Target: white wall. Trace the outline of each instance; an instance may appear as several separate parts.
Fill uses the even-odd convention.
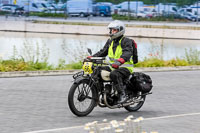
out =
[[[5,24],[5,21],[0,21],[0,30],[9,31],[25,31],[32,32],[59,33],[78,34],[87,34],[94,35],[94,33],[97,35],[108,35],[107,26],[94,26],[74,25],[65,25],[45,24],[40,24],[30,23],[19,21],[7,21]],[[196,26],[194,26],[194,29],[186,24],[186,25],[174,26],[174,29],[156,28],[148,28],[132,27],[128,27],[127,26],[125,35],[128,36],[140,36],[151,37],[170,38],[179,38],[186,39],[184,38],[191,39],[199,39],[200,37],[200,30],[194,30]],[[185,28],[181,29],[181,27],[185,27]]]

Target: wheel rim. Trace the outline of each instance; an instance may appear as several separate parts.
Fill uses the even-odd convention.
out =
[[[79,84],[76,89],[74,93],[73,102],[74,100],[74,105],[77,110],[77,111],[82,112],[86,112],[88,110],[92,103],[92,92],[90,86],[85,83],[81,83],[83,84]]]
[[[84,17],[84,14],[82,13],[79,15],[82,17]]]
[[[136,108],[141,105],[140,104],[143,104],[144,101],[139,101],[139,102],[137,102],[132,105],[129,106],[130,108]],[[144,100],[144,97],[141,97],[140,99],[142,100]],[[139,99],[139,98],[138,99]]]
[[[144,102],[146,97],[144,96],[138,96],[140,97],[135,98],[139,100],[139,99],[144,101],[141,101],[137,102],[132,105],[128,106],[129,108],[133,109],[133,110],[138,108],[138,107],[142,106]],[[140,95],[142,94],[140,91]]]

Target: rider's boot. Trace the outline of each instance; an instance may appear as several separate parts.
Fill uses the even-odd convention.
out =
[[[115,85],[115,86],[118,91],[118,102],[116,103],[121,104],[127,101],[128,100],[126,96],[125,90],[126,86],[121,85],[117,84],[119,85]]]

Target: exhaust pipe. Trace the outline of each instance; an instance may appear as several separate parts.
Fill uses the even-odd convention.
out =
[[[107,99],[106,93],[104,93],[104,101],[106,106],[111,109],[119,108],[131,105],[135,103],[143,101],[144,100],[135,99],[137,100],[132,100],[132,101],[127,103],[119,104],[112,106],[108,104]]]

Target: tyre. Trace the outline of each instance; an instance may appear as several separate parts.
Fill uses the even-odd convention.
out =
[[[141,99],[142,101],[137,102],[132,105],[131,105],[124,107],[127,111],[132,112],[138,111],[143,105],[145,101],[146,97],[147,96],[141,96],[137,97],[137,99]]]
[[[84,13],[80,13],[80,17],[85,17],[85,14]]]
[[[76,115],[82,117],[80,116],[85,116],[87,115],[93,110],[96,105],[95,97],[96,98],[97,98],[97,94],[95,89],[90,87],[89,84],[89,80],[82,80],[77,83],[74,83],[71,87],[68,96],[68,101],[69,107],[72,113]]]
[[[104,13],[101,13],[100,16],[103,17],[105,16]]]

